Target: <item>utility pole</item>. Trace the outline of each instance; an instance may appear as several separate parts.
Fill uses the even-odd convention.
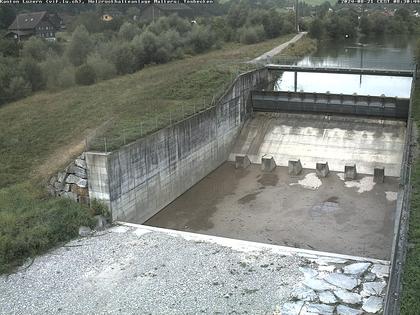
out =
[[[296,32],[299,32],[299,24],[298,9],[298,0],[295,0],[295,24]]]

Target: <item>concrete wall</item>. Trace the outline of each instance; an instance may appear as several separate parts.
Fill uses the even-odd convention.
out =
[[[136,223],[142,223],[151,217],[195,184],[225,161],[228,157],[232,146],[246,118],[251,111],[250,96],[250,90],[266,83],[272,78],[266,68],[240,75],[220,100],[217,105],[193,116],[150,135],[109,154],[90,152],[86,154],[87,159],[89,190],[91,198],[95,198],[104,201],[110,206],[113,220],[128,221]]]

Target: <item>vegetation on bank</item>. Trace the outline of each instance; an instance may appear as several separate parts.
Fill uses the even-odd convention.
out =
[[[309,55],[313,53],[317,50],[318,44],[317,40],[311,38],[307,36],[304,36],[304,37],[295,43],[290,44],[282,53],[281,55],[283,56],[290,57],[301,57]]]
[[[293,16],[287,13],[281,14],[275,10],[261,9],[254,11],[247,6],[233,5],[226,16],[201,18],[194,22],[175,16],[163,17],[150,24],[132,20],[129,16],[106,23],[100,20],[100,16],[93,12],[87,12],[80,15],[76,19],[78,26],[73,29],[70,24],[67,36],[60,36],[58,42],[49,42],[41,38],[33,37],[28,40],[20,42],[4,38],[0,39],[0,104],[23,98],[35,92],[47,89],[51,91],[61,90],[78,85],[89,85],[121,75],[134,73],[151,64],[162,64],[188,56],[200,54],[215,49],[219,49],[224,43],[233,42],[252,44],[293,32]]]
[[[420,254],[420,161],[418,149],[419,149],[420,139],[417,134],[417,150],[416,157],[412,166],[412,173],[411,177],[412,191],[410,209],[408,240],[408,250],[404,267],[402,293],[401,310],[401,315],[417,315],[420,308]],[[420,129],[420,82],[418,79],[416,86],[413,107],[413,118],[417,129],[417,133]]]
[[[33,257],[44,252],[50,248],[77,236],[79,226],[92,226],[93,222],[92,217],[87,208],[69,200],[58,198],[53,198],[46,196],[44,192],[28,183],[24,183],[6,188],[0,189],[0,274],[11,270],[22,263],[28,257]]]
[[[240,69],[238,65],[249,67],[242,62],[253,58],[292,38],[292,34],[252,45],[242,45],[238,43],[226,43],[222,49],[180,60],[175,60],[163,65],[146,66],[142,71],[101,82],[90,86],[77,86],[61,91],[41,91],[32,96],[0,107],[0,215],[0,273],[6,271],[20,263],[27,257],[31,257],[75,236],[80,225],[89,225],[91,221],[88,209],[70,201],[47,197],[44,192],[45,183],[50,171],[55,172],[64,165],[57,164],[57,152],[62,153],[71,145],[77,146],[82,143],[80,150],[84,150],[84,138],[90,131],[97,130],[98,135],[104,135],[111,139],[130,141],[169,123],[170,114],[172,120],[188,115],[202,107],[209,106],[213,97],[223,92]],[[115,143],[122,145],[122,141]]]
[[[376,36],[389,34],[390,35],[415,34],[420,32],[420,19],[412,15],[412,12],[404,8],[400,8],[388,15],[381,11],[373,11],[363,14],[352,9],[331,10],[327,6],[323,5],[309,25],[309,33],[311,37],[319,39],[326,37],[333,39],[355,38],[360,33],[367,35],[372,35]],[[360,21],[358,16],[361,16]]]

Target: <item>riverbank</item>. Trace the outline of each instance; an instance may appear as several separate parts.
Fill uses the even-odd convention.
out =
[[[79,225],[89,225],[90,221],[89,209],[67,200],[48,197],[45,192],[48,178],[54,173],[62,169],[85,149],[85,137],[95,129],[98,149],[103,149],[104,136],[108,139],[108,150],[123,145],[168,124],[170,120],[174,121],[210,105],[213,98],[221,93],[237,74],[240,66],[253,67],[245,62],[291,39],[294,35],[290,34],[253,45],[244,45],[233,43],[226,44],[222,49],[161,65],[150,66],[136,73],[101,82],[90,87],[76,87],[57,92],[44,91],[27,98],[0,107],[0,273],[8,271],[26,258],[40,254],[52,247],[76,236]]]

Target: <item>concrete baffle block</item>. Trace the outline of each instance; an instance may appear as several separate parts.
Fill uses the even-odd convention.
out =
[[[374,170],[374,182],[377,183],[384,183],[385,174],[384,173],[384,167],[375,167]]]
[[[235,158],[235,167],[236,169],[241,168],[246,169],[251,163],[247,155],[236,155]]]
[[[316,175],[323,178],[327,177],[329,173],[329,167],[328,162],[320,162],[316,163]]]
[[[344,175],[345,180],[352,180],[356,179],[357,175],[356,164],[346,164],[345,167],[345,171],[344,169],[345,177]]]
[[[271,172],[276,168],[276,164],[273,156],[269,155],[266,155],[262,157],[261,162],[261,170],[264,172]]]
[[[299,175],[302,171],[302,165],[300,159],[296,160],[289,160],[288,163],[288,174],[291,175],[295,175],[293,176]]]

